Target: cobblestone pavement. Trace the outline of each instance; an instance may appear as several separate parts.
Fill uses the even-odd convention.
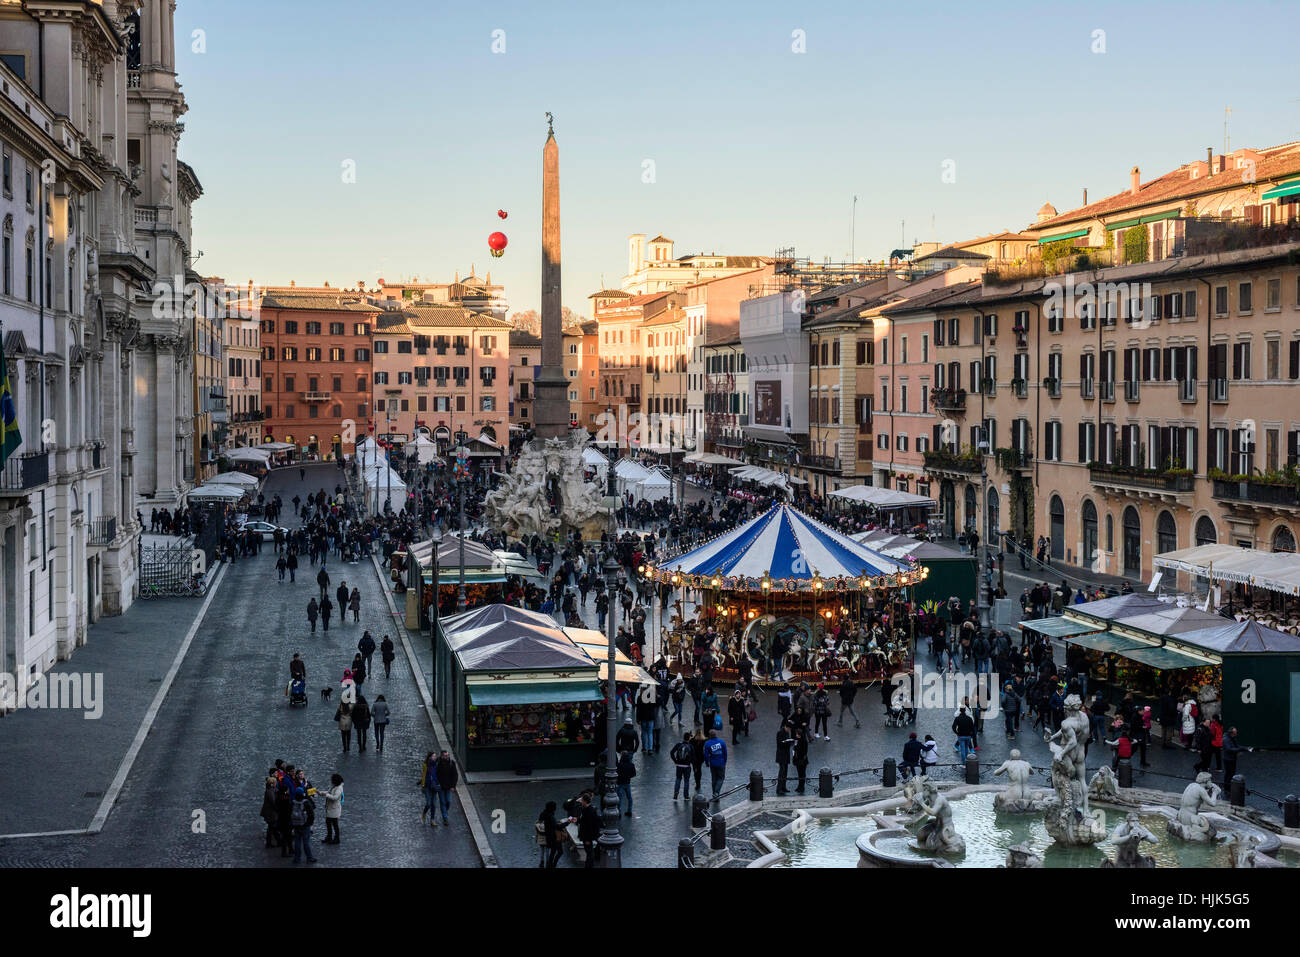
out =
[[[451,827],[420,825],[419,765],[435,741],[411,671],[400,650],[390,678],[368,678],[361,690],[371,700],[384,693],[394,715],[383,754],[368,750],[344,754],[333,718],[339,680],[365,628],[378,639],[395,629],[372,566],[328,564],[334,590],[342,578],[362,591],[361,623],[332,621],[329,633],[310,634],[304,607],[316,591],[315,569],[305,562],[294,585],[276,582],[274,547],[268,542],[260,556],[231,565],[104,830],[96,836],[0,842],[0,866],[293,866],[276,852],[264,849],[264,826],[259,816],[265,772],[277,757],[306,768],[313,782],[324,787],[335,770],[346,778],[340,846],[318,846],[324,832],[322,801],[313,835],[316,855],[322,866],[478,866],[479,860],[457,800],[452,807]],[[63,720],[50,734],[34,722],[58,712],[26,715],[21,735],[9,730],[9,718],[0,723],[0,737],[8,749],[13,738],[39,737],[44,751],[58,752],[61,761],[97,769],[75,785],[76,794],[106,786],[139,722],[120,718],[130,732],[104,744],[112,753],[98,754]],[[299,483],[297,469],[276,471],[268,481],[268,498],[277,489],[285,500],[325,485],[332,491],[337,469],[309,465],[307,483]],[[297,651],[307,660],[309,705],[291,709],[284,695],[290,657]],[[4,804],[24,808],[25,826],[38,819],[29,808],[47,791],[69,788],[66,780],[34,791],[6,779]],[[132,624],[132,631],[163,643],[153,632],[173,631],[178,625],[146,604]],[[85,827],[96,803],[87,801],[79,816],[51,816],[51,825]],[[104,653],[110,689],[121,665],[142,656]],[[165,647],[149,657],[149,674],[161,674],[171,662]],[[319,691],[327,685],[336,689],[331,702],[322,702]],[[128,669],[125,683],[147,682]],[[39,768],[45,755],[37,753],[28,766]]]

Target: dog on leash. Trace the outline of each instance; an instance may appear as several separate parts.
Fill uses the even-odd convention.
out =
[[[320,693],[322,701],[326,701],[330,700],[333,691],[332,687],[326,687],[321,689]]]

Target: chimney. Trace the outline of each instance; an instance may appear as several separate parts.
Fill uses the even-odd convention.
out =
[[[1207,147],[1207,176],[1213,176],[1215,172],[1213,158],[1213,154],[1212,147]]]
[[[1082,206],[1086,207],[1088,204],[1088,192],[1086,186],[1082,192]]]
[[[1130,172],[1130,181],[1131,179],[1130,191],[1132,195],[1137,195],[1140,188],[1140,170],[1138,166],[1134,166]]]

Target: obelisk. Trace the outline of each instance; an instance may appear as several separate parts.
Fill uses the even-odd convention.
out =
[[[535,391],[534,416],[536,436],[544,438],[567,436],[569,429],[568,384],[564,374],[562,352],[563,345],[561,283],[561,258],[558,148],[553,131],[553,117],[547,112],[548,134],[543,151],[541,319],[541,366],[534,384]]]

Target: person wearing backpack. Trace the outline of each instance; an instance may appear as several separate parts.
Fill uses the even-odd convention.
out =
[[[618,803],[620,812],[622,812],[628,817],[632,817],[632,796],[630,788],[631,779],[636,776],[637,771],[630,752],[624,751],[619,756],[616,767]],[[627,811],[623,811],[625,795],[627,800]]]
[[[727,748],[725,742],[718,738],[714,729],[709,728],[703,750],[705,763],[709,766],[712,783],[712,793],[715,801],[720,797],[725,777],[725,772],[727,760]]]
[[[991,669],[991,649],[987,638],[982,634],[978,634],[973,641],[973,652],[976,662],[976,673],[989,673]]]
[[[353,719],[352,714],[353,705],[343,702],[337,707],[334,719],[337,723],[345,753],[350,751],[351,736]]]
[[[693,756],[693,749],[690,732],[684,732],[681,741],[672,747],[669,755],[674,764],[675,769],[674,800],[678,799],[679,787],[684,798],[689,798]]]
[[[1021,702],[1011,682],[1007,682],[1004,686],[1000,701],[1000,706],[1004,716],[1007,739],[1014,739],[1021,707]]]
[[[314,822],[314,804],[305,787],[295,787],[293,794],[291,815],[290,819],[293,833],[294,852],[293,859],[295,864],[299,864],[304,853],[309,863],[317,862],[310,845],[310,835],[311,827]]]
[[[669,720],[675,719],[680,727],[682,723],[682,710],[686,694],[686,681],[679,675],[674,677],[669,686],[669,692],[673,706],[673,714]]]
[[[825,688],[824,683],[819,683],[813,696],[812,703],[814,722],[814,738],[824,738],[829,741],[828,721],[831,710],[829,702],[829,695]]]

